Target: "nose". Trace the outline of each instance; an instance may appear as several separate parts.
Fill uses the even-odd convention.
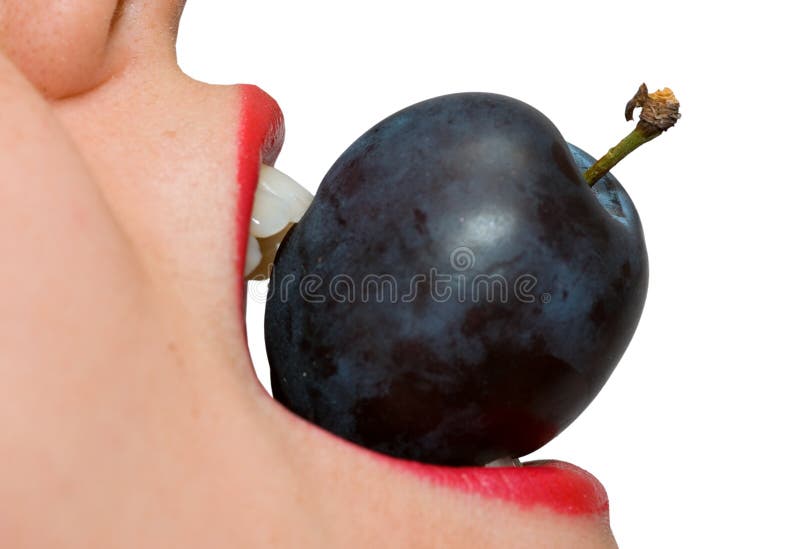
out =
[[[174,45],[180,16],[185,0],[62,0],[55,2],[48,0],[3,0],[0,4],[0,49],[45,97],[55,100],[86,93],[120,72],[132,59],[175,58]]]

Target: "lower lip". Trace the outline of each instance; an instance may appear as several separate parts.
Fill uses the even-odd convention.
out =
[[[455,467],[432,465],[393,457],[373,451],[338,437],[327,431],[292,414],[286,410],[288,417],[295,422],[298,429],[304,428],[338,446],[344,446],[357,455],[365,457],[374,462],[379,462],[391,469],[417,478],[434,485],[461,492],[514,504],[526,510],[545,508],[562,515],[575,516],[608,516],[609,504],[607,492],[598,479],[588,472],[570,463],[558,461],[540,461],[521,467]]]
[[[279,406],[297,431],[306,431],[314,438],[326,439],[328,443],[340,450],[345,449],[352,454],[339,453],[347,462],[362,459],[381,464],[387,469],[447,489],[514,504],[524,510],[543,509],[566,516],[601,517],[608,520],[609,504],[607,492],[598,479],[588,472],[570,463],[558,461],[540,461],[520,467],[456,467],[433,465],[397,458],[373,451],[341,438],[293,414],[288,410]]]
[[[272,165],[275,161],[283,144],[284,132],[284,120],[280,108],[273,98],[255,85],[240,85],[240,119],[238,135],[238,168],[237,172],[238,190],[236,229],[237,250],[236,263],[237,272],[243,277],[245,257],[255,190],[257,183],[261,163]],[[241,293],[240,286],[236,292]]]
[[[470,467],[458,468],[428,465],[389,458],[393,465],[439,486],[513,503],[527,509],[540,506],[565,515],[600,515],[608,513],[608,496],[602,484],[591,474],[571,464],[555,461],[541,462],[531,466],[515,467]]]

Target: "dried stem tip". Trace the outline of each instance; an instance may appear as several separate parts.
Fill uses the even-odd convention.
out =
[[[647,86],[643,83],[639,88],[635,96],[627,103],[625,111],[625,118],[629,121],[633,120],[633,110],[641,107],[640,122],[652,126],[660,132],[665,131],[674,126],[680,117],[680,104],[670,88],[665,88],[649,94]]]

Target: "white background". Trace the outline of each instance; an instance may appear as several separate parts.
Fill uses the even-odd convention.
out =
[[[604,482],[611,499],[612,524],[621,547],[788,547],[798,543],[794,522],[800,509],[797,468],[798,370],[798,209],[797,18],[788,12],[792,4],[764,1],[755,4],[656,2],[527,3],[508,1],[305,2],[189,0],[179,38],[179,62],[194,77],[218,83],[253,82],[267,90],[282,106],[287,122],[287,140],[277,166],[313,190],[340,153],[367,128],[398,109],[425,98],[456,91],[491,91],[518,97],[543,111],[569,140],[598,157],[633,127],[623,120],[623,106],[643,80],[653,89],[670,85],[682,103],[683,118],[677,127],[636,153],[613,171],[633,197],[644,222],[651,264],[650,293],[638,333],[602,394],[567,431],[534,456],[569,460],[590,470]],[[254,359],[261,374],[265,373],[261,312],[252,306],[249,321]]]

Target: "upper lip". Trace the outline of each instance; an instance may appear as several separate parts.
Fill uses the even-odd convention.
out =
[[[274,99],[258,87],[251,85],[240,85],[241,110],[238,137],[239,141],[238,156],[238,198],[236,223],[237,235],[237,272],[242,276],[251,213],[253,208],[253,200],[258,180],[259,168],[262,163],[272,165],[275,161],[282,147],[284,138],[284,119],[280,108]]]
[[[430,465],[388,457],[344,442],[339,443],[362,451],[398,470],[413,474],[435,484],[458,490],[515,503],[526,507],[542,505],[560,513],[573,514],[602,514],[608,512],[608,498],[605,490],[598,480],[586,471],[565,462],[551,461],[536,462],[520,467],[450,467]],[[278,104],[266,92],[255,86],[242,84],[239,136],[238,178],[239,190],[237,213],[238,272],[241,280],[254,195],[258,180],[259,167],[262,163],[272,165],[280,152],[284,137],[284,119]],[[309,424],[305,425],[320,434],[327,433]]]

